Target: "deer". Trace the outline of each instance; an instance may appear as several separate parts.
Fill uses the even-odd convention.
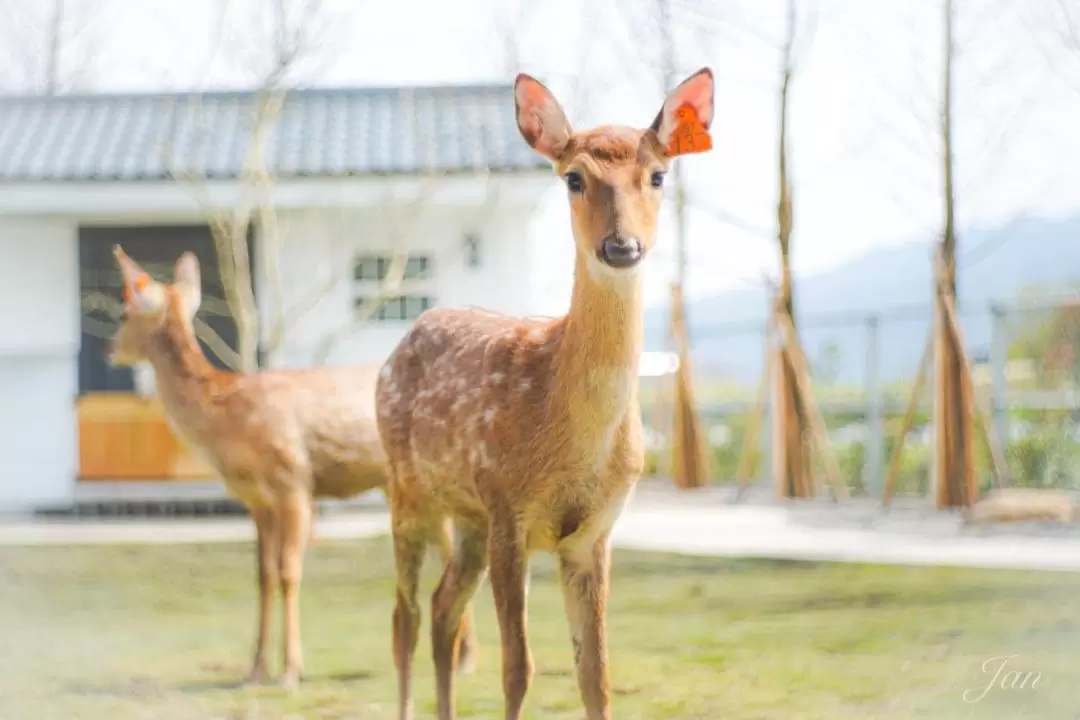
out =
[[[609,125],[575,132],[551,90],[530,75],[518,74],[514,86],[517,127],[528,146],[549,161],[566,186],[576,255],[569,311],[559,318],[513,317],[478,308],[436,307],[420,315],[383,364],[376,386],[377,425],[388,457],[391,530],[396,571],[396,596],[392,616],[392,650],[398,681],[398,719],[413,720],[412,665],[419,634],[418,580],[430,529],[452,517],[455,534],[452,554],[431,597],[431,640],[435,671],[437,718],[455,718],[455,681],[462,614],[485,577],[490,580],[501,644],[505,720],[519,720],[534,673],[526,617],[529,555],[538,551],[556,555],[580,698],[590,720],[611,719],[606,623],[611,561],[610,534],[644,470],[644,444],[639,395],[638,365],[643,343],[643,261],[655,243],[665,175],[676,156],[712,147],[707,132],[713,117],[713,73],[706,66],[670,91],[654,121],[644,129]],[[685,138],[690,130],[705,138],[704,148]]]
[[[275,597],[279,589],[283,606],[283,671],[278,684],[295,691],[303,674],[299,603],[305,551],[313,532],[314,501],[318,498],[345,499],[376,488],[386,492],[387,466],[375,420],[375,388],[379,364],[350,367],[324,367],[244,373],[219,370],[205,356],[194,334],[193,320],[201,301],[201,271],[195,254],[184,252],[175,263],[171,285],[156,281],[117,245],[112,249],[122,275],[124,300],[121,322],[109,344],[108,360],[115,367],[150,363],[165,416],[175,434],[221,477],[228,492],[243,504],[256,525],[259,598],[257,635],[250,673],[240,682],[243,686],[269,684],[268,656]],[[477,652],[470,611],[462,620],[462,673],[473,670]],[[432,528],[431,542],[449,559],[452,540],[452,524]]]

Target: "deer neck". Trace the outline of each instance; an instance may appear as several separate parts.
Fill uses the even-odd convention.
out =
[[[148,358],[154,370],[158,394],[171,421],[185,431],[197,431],[204,417],[211,397],[216,370],[206,358],[196,340],[190,320],[174,307],[170,309],[163,326],[149,347]]]
[[[637,400],[638,368],[643,342],[643,295],[640,271],[621,277],[595,277],[588,266],[589,259],[578,251],[570,309],[565,318],[561,342],[554,359],[556,381],[553,399],[573,417],[589,423],[607,424],[606,420],[622,419]]]

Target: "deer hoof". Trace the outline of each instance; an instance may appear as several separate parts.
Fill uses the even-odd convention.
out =
[[[294,692],[299,689],[302,673],[299,669],[292,668],[285,671],[280,679],[278,684],[281,688],[290,692]]]
[[[265,668],[260,667],[252,670],[240,683],[240,688],[250,688],[263,686],[269,683],[269,674]]]
[[[462,648],[459,659],[457,670],[457,675],[469,675],[475,672],[477,665],[478,653],[475,647],[466,646]]]

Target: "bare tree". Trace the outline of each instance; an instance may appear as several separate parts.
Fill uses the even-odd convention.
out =
[[[953,136],[955,51],[955,36],[954,32],[955,0],[942,0],[942,38],[943,44],[941,109],[942,227],[940,250],[940,262],[936,264],[935,310],[934,315],[934,437],[937,502],[939,507],[968,506],[977,498],[978,487],[975,469],[974,444],[974,418],[968,410],[969,379],[966,375],[967,366],[959,336],[952,329],[949,319],[949,310],[957,305],[957,251],[955,161]]]
[[[671,171],[676,225],[675,246],[675,270],[670,291],[671,301],[670,338],[674,342],[679,362],[674,385],[672,469],[674,482],[681,488],[701,487],[707,484],[710,472],[709,451],[694,396],[690,337],[685,305],[685,280],[688,262],[687,247],[687,191],[682,162],[676,162]],[[662,45],[660,65],[663,77],[661,90],[665,93],[672,91],[680,80],[671,0],[658,0],[659,32]]]
[[[374,292],[366,295],[352,317],[320,338],[314,349],[312,359],[315,364],[325,363],[336,345],[346,339],[374,317],[386,301],[407,295],[430,280],[430,270],[410,277],[405,273],[418,222],[437,206],[431,199],[448,181],[448,173],[438,170],[428,170],[417,177],[418,187],[411,197],[404,199],[388,194],[386,200],[377,206],[382,219],[379,224],[390,240],[391,256],[386,275]],[[492,16],[493,28],[498,39],[495,56],[495,67],[500,75],[511,76],[527,64],[523,48],[537,11],[536,4],[515,0],[498,6]],[[486,147],[481,154],[485,163],[473,166],[477,181],[483,185],[482,201],[465,214],[463,224],[467,232],[479,234],[501,203],[502,177],[488,164],[492,155]],[[323,280],[300,305],[300,315],[278,314],[281,320],[270,334],[269,348],[278,348],[289,326],[303,317],[303,309],[311,307],[323,295],[338,284],[352,278],[341,274],[339,269],[328,268]],[[457,261],[465,251],[464,244],[440,249],[441,255],[430,265],[444,267]],[[485,143],[490,134],[485,127],[472,128],[474,137]],[[417,113],[409,112],[414,124],[413,136],[422,136]],[[576,91],[572,97],[581,97]]]
[[[777,226],[769,231],[717,205],[716,199],[692,190],[681,168],[674,168],[671,184],[676,223],[675,269],[671,297],[671,336],[680,359],[680,370],[675,379],[675,443],[673,468],[678,485],[692,486],[703,482],[705,443],[694,411],[690,383],[690,341],[684,296],[688,258],[688,214],[693,208],[745,234],[778,242],[781,273],[778,304],[793,327],[795,318],[790,262],[794,224],[790,162],[790,98],[817,21],[817,6],[808,4],[809,11],[800,15],[797,0],[786,0],[787,29],[779,41],[731,4],[721,6],[689,0],[657,0],[655,18],[641,18],[628,11],[627,15],[636,25],[633,43],[637,56],[644,56],[646,65],[659,70],[667,87],[681,65],[676,52],[676,38],[686,39],[691,32],[696,34],[695,45],[703,48],[718,40],[732,44],[748,42],[752,50],[765,50],[770,58],[779,57],[780,73],[776,91],[779,105],[778,152],[779,194],[777,208]],[[814,492],[810,477],[810,450],[811,422],[800,399],[799,382],[786,346],[788,335],[776,331],[777,348],[783,362],[772,376],[774,403],[781,409],[773,414],[777,439],[772,446],[779,454],[773,464],[778,492],[788,496],[805,496]],[[760,82],[742,68],[742,81]],[[651,55],[647,50],[658,46],[659,50]]]
[[[676,162],[672,168],[666,185],[675,218],[674,268],[669,293],[671,314],[668,335],[679,361],[672,385],[666,388],[657,399],[657,412],[670,420],[672,427],[671,475],[677,487],[684,488],[699,487],[707,483],[710,472],[710,458],[701,420],[694,397],[690,334],[685,299],[688,253],[689,212],[693,196],[682,163]],[[687,61],[678,51],[681,41],[693,34],[696,47],[707,46],[712,27],[699,16],[706,4],[671,0],[655,0],[636,6],[619,6],[622,33],[611,33],[621,72],[655,76],[662,96],[682,80],[681,72],[691,70],[682,65]],[[723,211],[709,206],[711,214],[723,216]]]
[[[289,344],[289,336],[327,298],[352,280],[352,262],[331,262],[292,303],[287,303],[281,262],[283,246],[287,241],[273,197],[277,182],[265,154],[289,92],[333,60],[332,44],[325,41],[334,26],[345,25],[343,18],[330,15],[321,0],[274,1],[268,21],[256,22],[251,41],[232,47],[226,33],[220,43],[231,48],[223,53],[260,78],[247,153],[237,179],[237,194],[227,210],[216,208],[206,189],[206,177],[174,163],[168,164],[175,179],[189,189],[208,218],[217,253],[225,301],[237,327],[236,369],[247,370],[256,367],[259,350],[270,361]],[[417,176],[416,189],[409,198],[399,198],[391,188],[377,207],[391,245],[388,271],[375,292],[370,293],[342,325],[331,329],[315,343],[311,359],[316,365],[326,362],[337,345],[371,320],[388,300],[407,295],[427,277],[407,277],[405,273],[417,222],[432,208],[431,198],[448,182],[447,173],[435,167]],[[494,171],[485,165],[473,168],[484,185],[483,199],[466,221],[471,228],[481,229],[499,203],[501,182]],[[254,298],[248,237],[254,224],[258,225],[265,284],[259,286],[266,312],[260,314]],[[529,20],[524,11],[507,22],[506,43],[503,65],[517,67],[517,31]],[[343,232],[338,240],[344,251],[354,251],[350,243],[356,233]],[[406,113],[416,125],[413,136],[423,137],[418,113]],[[435,265],[453,262],[455,257],[442,257]],[[481,128],[474,134],[483,139],[490,135]],[[458,246],[450,254],[464,252]]]
[[[895,195],[905,210],[916,216],[932,201],[938,206],[937,221],[925,232],[937,239],[933,260],[933,325],[926,357],[933,357],[934,477],[938,507],[969,506],[977,500],[978,488],[974,451],[978,406],[973,399],[973,389],[956,308],[958,303],[958,273],[986,256],[983,247],[960,255],[960,197],[968,207],[973,206],[980,183],[984,183],[1005,152],[1008,139],[1038,104],[1036,95],[1042,89],[1041,78],[1026,83],[1022,92],[1009,95],[1010,106],[972,112],[1019,54],[1015,46],[982,56],[983,67],[967,64],[963,85],[959,84],[960,60],[970,55],[983,35],[992,36],[996,25],[1015,22],[1016,4],[993,1],[961,8],[959,0],[941,0],[936,12],[940,64],[931,78],[925,74],[923,32],[910,28],[918,43],[910,67],[922,92],[905,91],[883,76],[874,83],[900,102],[884,114],[882,129],[906,155],[889,168],[898,172],[907,191],[926,194],[914,206]],[[966,179],[958,174],[956,159],[960,147],[982,151],[962,165],[975,168]],[[966,89],[964,122],[960,145],[957,120],[960,93]],[[910,166],[930,156],[923,169],[932,175],[933,181]],[[921,387],[921,367],[912,394]],[[995,447],[997,440],[989,435],[986,442]],[[963,28],[958,21],[964,8]]]
[[[218,262],[218,267],[227,308],[236,326],[237,344],[234,355],[219,358],[235,369],[248,372],[257,368],[260,348],[274,353],[284,340],[284,324],[302,309],[287,311],[282,305],[279,223],[272,193],[276,182],[265,155],[290,89],[300,82],[306,68],[319,58],[321,31],[328,25],[321,0],[302,0],[296,3],[274,0],[268,13],[260,6],[240,16],[242,32],[217,34],[219,46],[215,51],[231,57],[258,79],[247,149],[236,179],[237,194],[227,209],[217,207],[207,192],[205,174],[199,169],[185,167],[172,156],[173,142],[165,143],[166,162],[173,177],[196,198],[209,223]],[[258,223],[267,258],[270,301],[275,311],[272,327],[263,332],[254,293],[253,273],[248,238]],[[206,125],[197,102],[185,117],[177,113],[177,123],[188,122],[197,127]],[[214,20],[225,25],[237,18],[228,14],[230,8],[227,2],[222,6],[223,14]],[[270,347],[260,347],[260,339],[269,337]],[[210,347],[224,344],[214,341]]]
[[[1024,19],[1036,44],[1042,52],[1048,65],[1061,80],[1075,91],[1080,93],[1080,6],[1072,0],[1032,0],[1027,6],[1028,11]]]
[[[95,20],[102,10],[79,0],[0,0],[0,73],[0,86],[14,91],[54,95],[85,86],[93,81],[94,62],[101,40]]]
[[[773,399],[773,462],[774,484],[779,495],[790,497],[807,497],[814,493],[811,453],[815,419],[807,405],[810,394],[809,377],[799,360],[803,355],[798,337],[791,266],[792,241],[795,231],[794,194],[791,165],[791,97],[813,35],[818,15],[816,3],[785,0],[785,30],[779,42],[748,19],[739,17],[729,8],[723,17],[711,12],[706,5],[691,5],[693,21],[711,23],[714,31],[727,37],[747,39],[779,60],[779,75],[776,90],[778,113],[777,146],[777,168],[778,190],[775,228],[769,232],[718,208],[710,200],[676,189],[677,255],[675,286],[680,288],[686,278],[685,213],[691,202],[722,222],[754,236],[775,238],[778,249],[780,278],[771,309],[770,324],[775,323],[788,330],[773,332],[771,364],[777,371],[769,374]],[[680,291],[672,291],[673,327],[686,327]],[[662,15],[661,29],[671,37],[670,7],[661,0],[661,8],[668,8]],[[689,338],[684,335],[676,347],[681,357],[688,354]],[[685,184],[676,175],[676,187]],[[676,411],[676,418],[685,413]]]
[[[791,166],[790,110],[792,92],[808,48],[816,20],[816,7],[812,7],[805,19],[800,18],[798,0],[786,0],[786,32],[781,46],[780,73],[778,91],[778,192],[776,233],[779,256],[780,279],[775,307],[779,322],[790,323],[791,334],[778,333],[773,394],[775,411],[773,415],[773,464],[774,484],[779,495],[787,497],[807,497],[814,494],[813,474],[810,452],[810,411],[800,390],[797,370],[792,360],[792,349],[801,354],[798,337],[791,266],[792,242],[795,227],[794,200]],[[792,343],[796,348],[784,348]]]

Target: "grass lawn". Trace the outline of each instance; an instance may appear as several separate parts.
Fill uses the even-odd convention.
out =
[[[695,559],[616,551],[609,619],[614,718],[811,720],[939,718],[943,720],[1080,718],[1080,576],[1062,574]],[[349,542],[317,542],[309,557],[302,604],[307,680],[295,697],[276,689],[236,690],[229,686],[245,673],[256,627],[253,553],[250,544],[187,546],[0,549],[0,716],[3,720],[98,719],[196,720],[394,718],[395,680],[390,656],[391,566],[387,539]],[[539,555],[533,563],[529,629],[537,672],[527,703],[526,718],[583,718],[571,669],[571,653],[551,559]],[[498,639],[488,584],[478,594],[477,609],[482,650],[478,672],[459,681],[459,718],[501,718]],[[434,716],[427,612],[418,656],[417,709],[419,718]],[[982,696],[996,669],[983,664],[998,656],[1013,656],[994,687]],[[434,587],[437,565],[429,560],[424,592]],[[1019,670],[1027,683],[1005,672]]]

